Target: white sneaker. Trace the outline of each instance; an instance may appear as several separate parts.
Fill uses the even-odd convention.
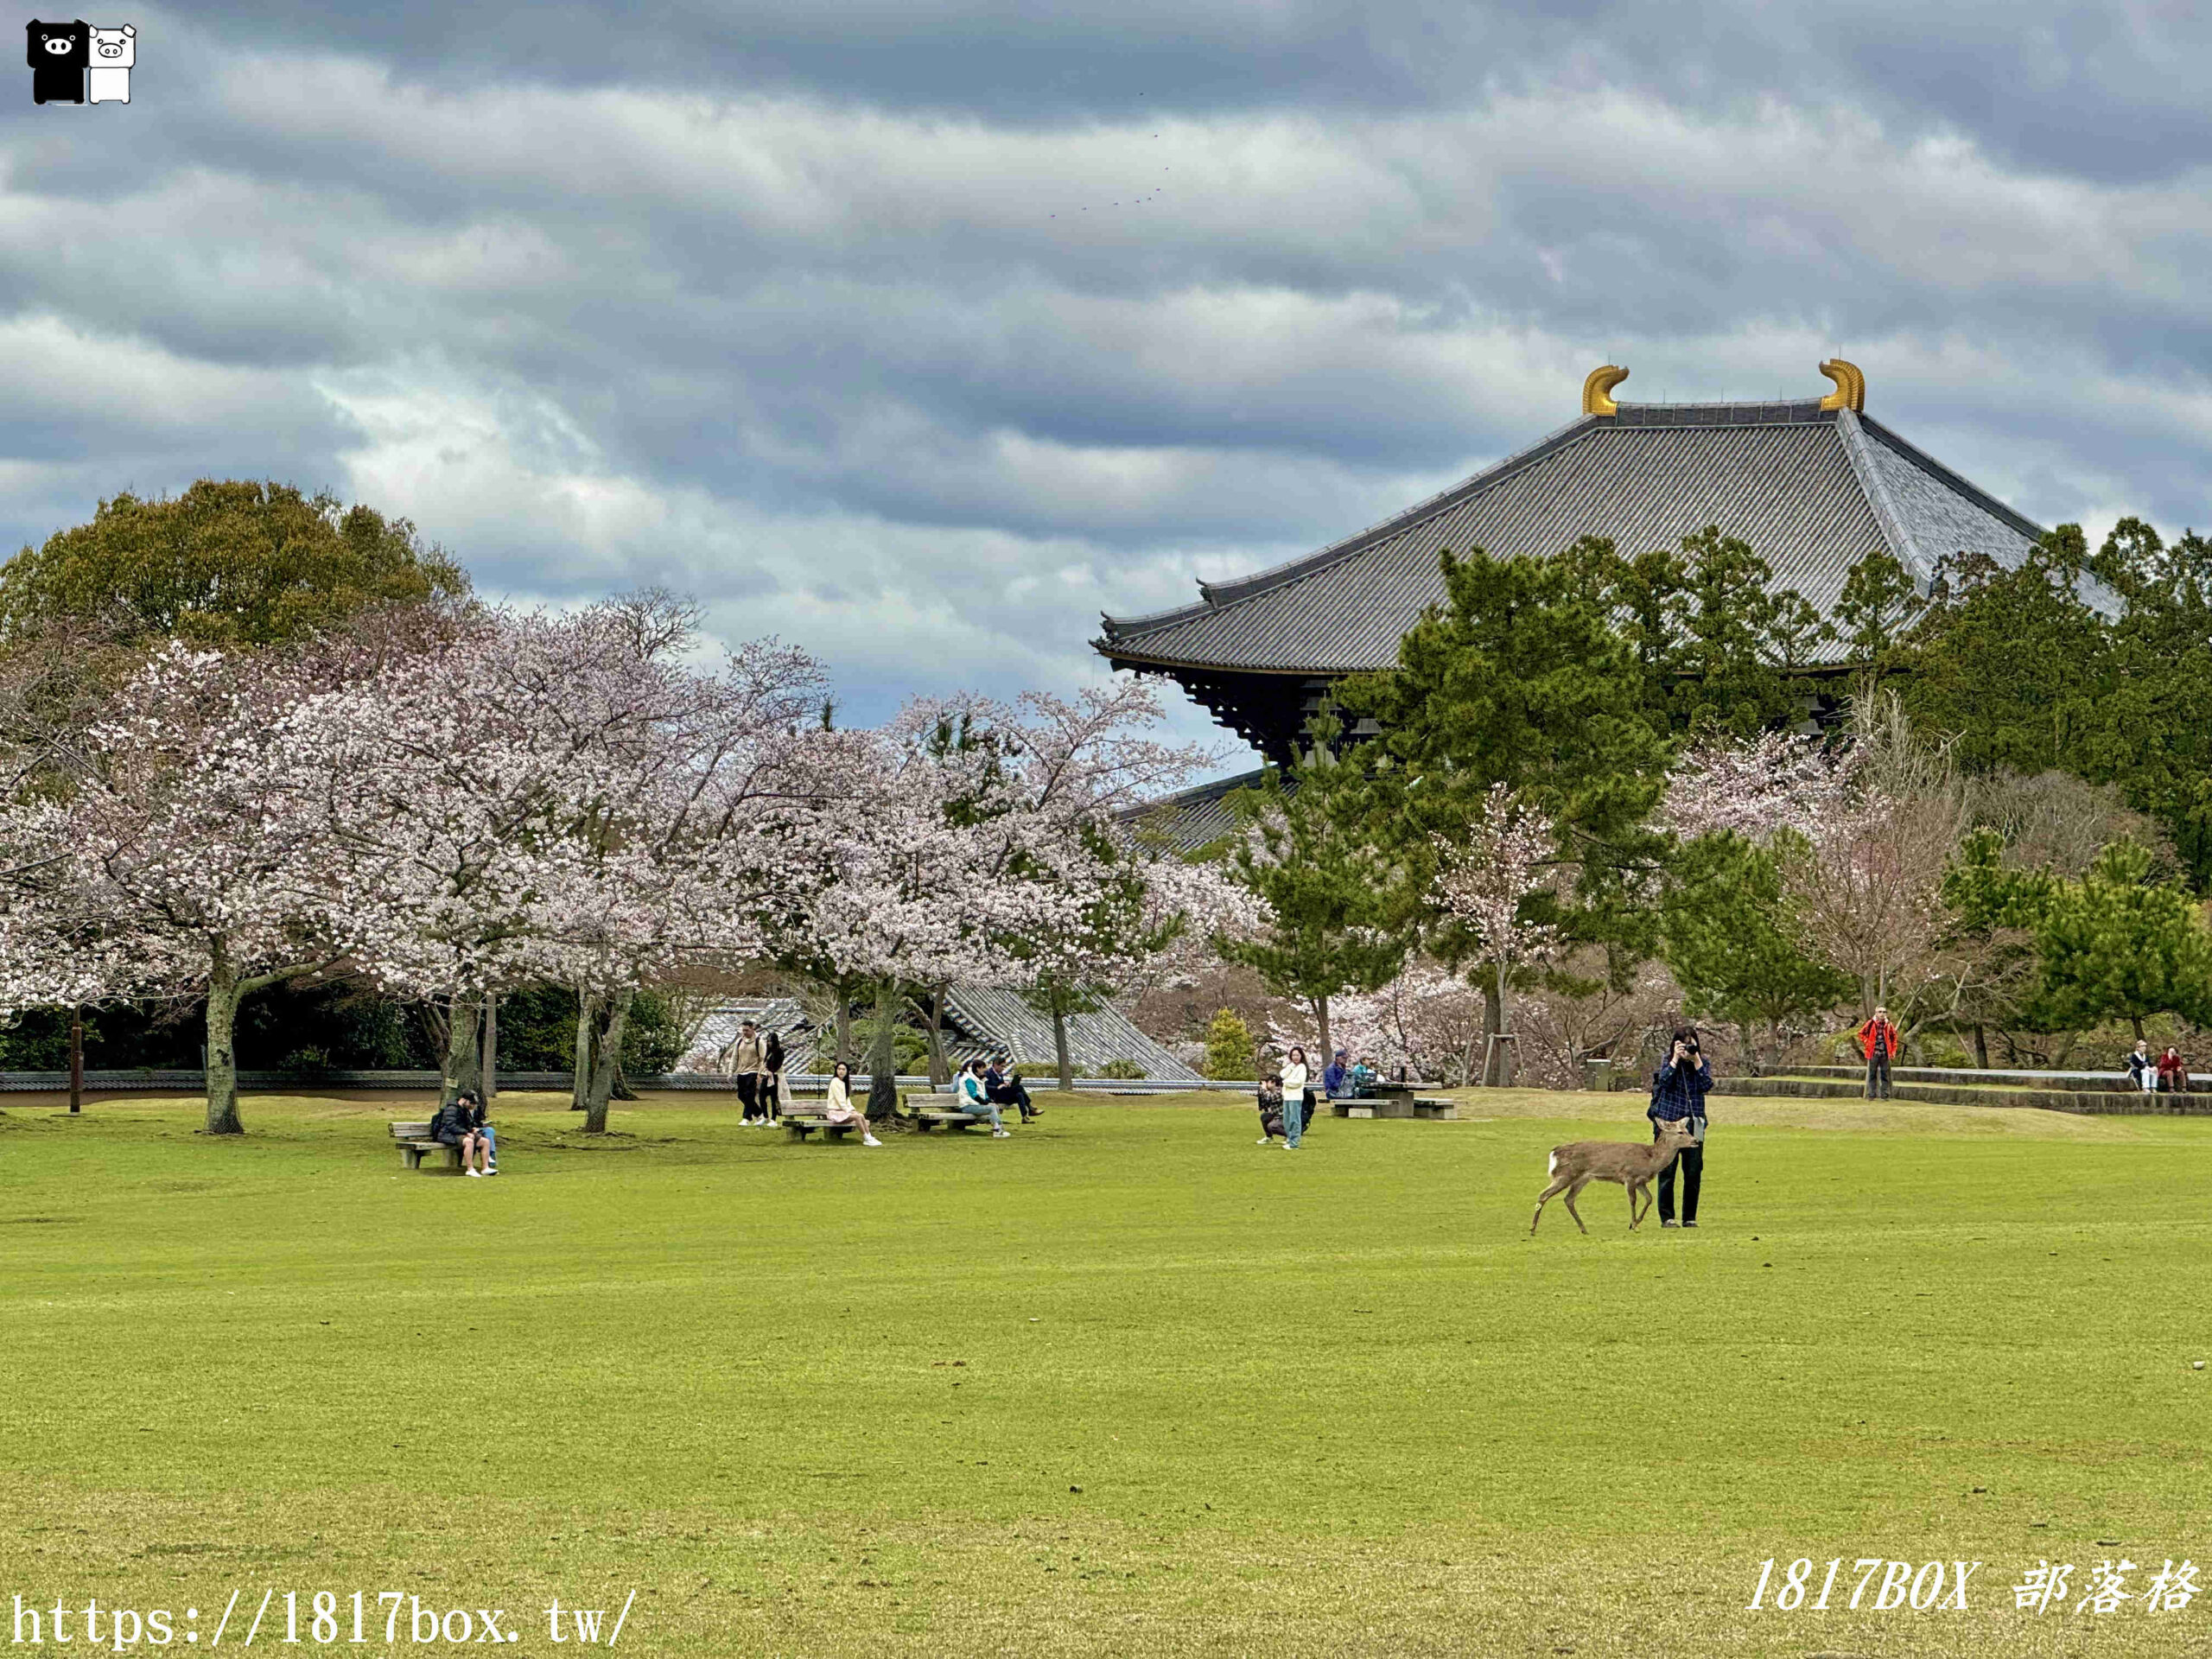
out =
[[[463,1172],[468,1178],[481,1178],[482,1172],[474,1168],[468,1168]]]
[[[1268,1146],[1273,1144],[1273,1138],[1268,1136],[1263,1136],[1259,1138],[1256,1144],[1262,1146]]]
[[[993,1129],[993,1138],[1010,1138],[1010,1132],[1001,1128]]]
[[[864,1135],[862,1143],[864,1147],[880,1147],[884,1144],[878,1139],[871,1135]]]

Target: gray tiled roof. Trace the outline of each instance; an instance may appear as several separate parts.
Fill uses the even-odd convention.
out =
[[[1257,768],[1159,798],[1123,815],[1139,832],[1156,830],[1165,835],[1173,851],[1191,854],[1234,832],[1239,826],[1226,803],[1228,796],[1238,790],[1260,785],[1265,768]],[[1285,789],[1295,788],[1295,774],[1285,774]]]
[[[1052,1063],[1056,1052],[1051,1015],[1038,1011],[1016,990],[969,986],[954,988],[947,995],[947,1012],[955,1025],[1014,1058],[1036,1065]],[[1093,1071],[1109,1061],[1125,1058],[1140,1064],[1149,1078],[1196,1081],[1199,1074],[1109,1006],[1093,1012],[1068,1016],[1066,1022],[1071,1060]]]
[[[1887,548],[1924,583],[1942,556],[1964,550],[1986,553],[2005,568],[2016,568],[2043,531],[1872,419],[1808,400],[1767,404],[1620,404],[1616,416],[1585,416],[1432,499],[1318,553],[1235,582],[1202,584],[1200,603],[1146,617],[1107,620],[1096,649],[1117,662],[1334,674],[1394,664],[1401,639],[1426,607],[1445,597],[1438,554],[1479,546],[1494,554],[1554,554],[1586,534],[1607,535],[1628,553],[1669,546],[1710,524],[1745,540],[1771,566],[1775,588],[1793,588],[1825,614],[1833,609],[1850,568],[1868,553]]]

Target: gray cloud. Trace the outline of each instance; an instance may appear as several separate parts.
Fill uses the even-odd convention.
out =
[[[696,590],[729,638],[772,631],[819,651],[869,715],[910,690],[1062,683],[1100,671],[1084,648],[1098,610],[1153,610],[1368,524],[1568,418],[1583,372],[1608,355],[1636,370],[1626,396],[1759,396],[1821,390],[1813,364],[1840,347],[1868,371],[1876,411],[2037,517],[2202,521],[2212,440],[2204,39],[2186,8],[1577,6],[1529,9],[1302,3],[1041,7],[1027,0],[800,4],[362,8],[317,14],[257,4],[144,14],[130,106],[0,110],[0,311],[19,385],[0,426],[0,533],[34,541],[120,487],[175,488],[207,472],[331,485],[415,518],[495,591],[561,602],[648,579]]]

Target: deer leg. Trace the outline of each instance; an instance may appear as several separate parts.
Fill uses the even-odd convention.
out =
[[[1556,1180],[1540,1195],[1532,1220],[1530,1233],[1534,1236],[1543,1209],[1549,1198],[1560,1192],[1567,1184],[1565,1179]]]
[[[1654,1202],[1648,1181],[1629,1184],[1631,1211],[1631,1230],[1637,1230],[1643,1216],[1648,1214]],[[1642,1208],[1638,1211],[1635,1200],[1639,1195],[1643,1199]]]
[[[1641,1218],[1637,1202],[1639,1192],[1638,1184],[1631,1181],[1624,1184],[1630,1216],[1630,1231],[1637,1230]]]
[[[1575,1208],[1574,1198],[1586,1184],[1589,1177],[1573,1182],[1562,1197],[1569,1214],[1575,1221],[1580,1231],[1586,1236],[1588,1230]]]

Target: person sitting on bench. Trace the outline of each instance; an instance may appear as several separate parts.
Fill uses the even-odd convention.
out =
[[[466,1092],[441,1106],[431,1120],[429,1136],[442,1145],[458,1149],[462,1172],[471,1177],[481,1177],[485,1158],[485,1141],[474,1122],[474,1110]],[[471,1167],[472,1158],[478,1166]]]
[[[979,1058],[969,1062],[963,1067],[956,1082],[953,1109],[970,1116],[988,1117],[994,1138],[1006,1138],[1009,1133],[1003,1127],[998,1104],[988,1098],[983,1076],[984,1062]]]
[[[467,1103],[470,1109],[470,1127],[481,1137],[484,1147],[484,1173],[487,1177],[499,1173],[495,1129],[489,1120],[488,1106],[475,1090],[462,1090],[456,1102]]]
[[[1324,1097],[1332,1102],[1346,1097],[1350,1093],[1350,1057],[1347,1051],[1341,1049],[1335,1052],[1322,1074]]]
[[[986,1098],[1002,1106],[1009,1104],[1018,1106],[1022,1122],[1027,1122],[1041,1113],[1035,1106],[1016,1069],[1008,1059],[1002,1071],[1000,1059],[993,1059],[985,1073]]]
[[[863,1147],[880,1147],[883,1143],[874,1135],[865,1116],[854,1103],[851,1097],[851,1067],[848,1062],[839,1061],[835,1064],[829,1084],[827,1103],[823,1115],[829,1124],[856,1126],[861,1130]]]
[[[1379,1075],[1370,1057],[1362,1056],[1352,1068],[1350,1076],[1351,1093],[1355,1097],[1363,1097],[1371,1094]]]

